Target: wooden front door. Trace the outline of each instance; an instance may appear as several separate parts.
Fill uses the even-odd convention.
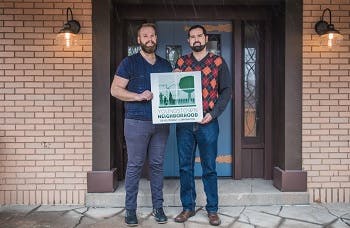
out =
[[[204,26],[208,33],[208,42],[207,47],[209,51],[224,58],[230,71],[231,78],[233,74],[232,59],[233,50],[232,43],[232,21],[202,21],[188,20],[186,21],[156,21],[158,35],[157,54],[158,55],[169,60],[174,65],[179,55],[184,55],[192,52],[187,41],[187,30],[191,25],[200,24]],[[223,113],[218,117],[220,132],[218,139],[218,156],[216,160],[216,167],[218,176],[223,177],[232,177],[232,144],[232,102],[230,102]],[[179,168],[175,124],[171,124],[171,128],[165,155],[164,168],[164,177],[179,177]],[[195,176],[202,176],[202,171],[198,149],[197,147],[194,170],[195,168]],[[175,55],[171,53],[177,53]]]

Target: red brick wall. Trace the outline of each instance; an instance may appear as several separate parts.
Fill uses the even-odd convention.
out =
[[[91,0],[1,0],[0,5],[0,178],[0,204],[84,204],[86,189],[86,172],[91,170],[91,144],[92,98],[91,83],[92,79],[91,50]],[[66,20],[66,7],[71,7],[75,19],[79,21],[82,27],[80,33],[80,45],[69,50],[55,44],[55,36]]]
[[[350,30],[350,0],[304,0],[303,15],[303,105],[303,138],[303,168],[308,171],[308,187],[310,194],[311,201],[322,202],[350,202],[350,111],[349,107],[350,105],[350,46],[349,36]],[[330,49],[324,46],[320,46],[319,37],[314,30],[314,25],[320,18],[325,8],[330,8],[332,12],[332,22],[337,30],[338,28],[344,36],[344,40],[337,47]],[[329,22],[329,13],[326,11],[324,19]]]

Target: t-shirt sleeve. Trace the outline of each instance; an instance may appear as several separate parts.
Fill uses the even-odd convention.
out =
[[[115,76],[119,76],[126,79],[130,79],[132,74],[131,69],[132,69],[130,61],[130,58],[126,57],[128,58],[123,59],[121,63],[119,65],[116,71]]]

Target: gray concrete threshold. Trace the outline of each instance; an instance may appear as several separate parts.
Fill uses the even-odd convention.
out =
[[[255,179],[231,180],[233,179],[219,179],[219,206],[246,206],[279,205],[302,205],[309,204],[309,196],[308,192],[281,192],[273,186],[271,180]],[[125,193],[124,182],[120,182],[116,191],[112,193],[87,193],[86,200],[86,206],[91,207],[124,207]],[[166,179],[164,182],[164,188],[163,192],[164,196],[164,206],[171,207],[176,207],[181,206],[179,191],[180,188],[178,179]],[[143,207],[151,207],[151,195],[149,183],[148,179],[141,179],[139,189],[138,202],[138,206]],[[199,207],[205,206],[206,198],[204,193],[202,181],[200,179],[196,179],[197,205]]]

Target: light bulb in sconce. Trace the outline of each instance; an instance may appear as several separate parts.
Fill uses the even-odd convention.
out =
[[[67,48],[78,45],[78,37],[77,35],[80,30],[80,23],[77,21],[73,19],[73,16],[71,8],[67,8],[66,14],[67,16],[67,21],[63,26],[63,27],[57,35],[56,38],[57,44],[63,46],[67,47]],[[68,19],[68,15],[69,11],[71,15],[71,20]]]
[[[323,41],[324,44],[327,43],[327,45],[330,49],[331,48],[337,44],[339,44],[339,43],[343,38],[343,36],[338,32],[339,33],[335,32],[331,32],[331,31],[323,35],[321,35],[321,42]]]
[[[65,43],[63,44],[67,47],[76,46],[78,42],[77,35],[74,34],[69,32],[65,32],[60,39],[64,39],[63,40],[58,42],[61,43]]]

